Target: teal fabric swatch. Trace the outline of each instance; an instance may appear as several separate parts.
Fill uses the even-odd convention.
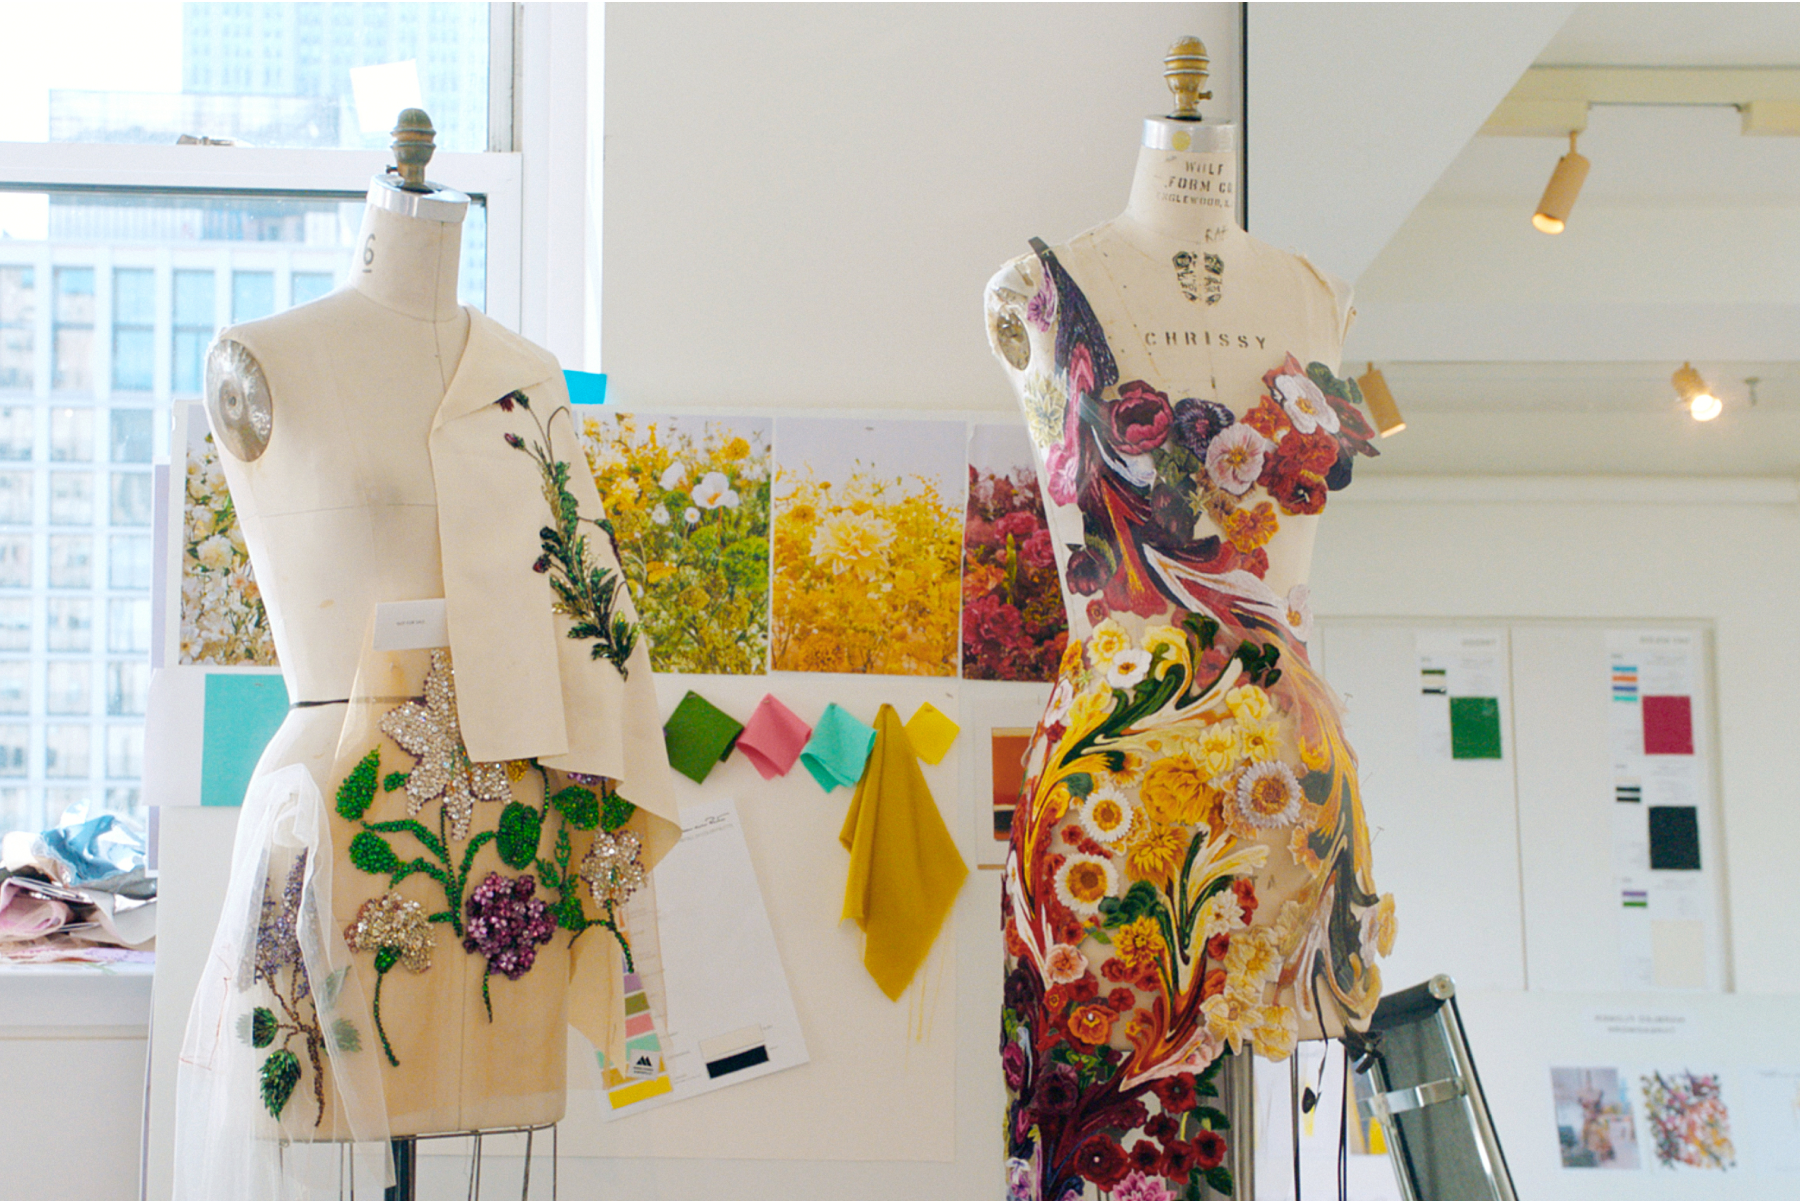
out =
[[[670,766],[698,783],[702,783],[715,765],[729,755],[743,729],[741,724],[690,689],[679,703],[664,727],[665,740]]]
[[[603,373],[592,373],[565,369],[564,376],[570,403],[574,405],[600,405],[605,402],[607,375]]]
[[[280,674],[245,674],[214,672],[205,677],[200,801],[203,806],[240,806],[258,760],[288,712],[289,698]]]
[[[800,757],[801,763],[827,793],[844,786],[853,786],[860,780],[876,739],[876,731],[834,702],[825,709]]]

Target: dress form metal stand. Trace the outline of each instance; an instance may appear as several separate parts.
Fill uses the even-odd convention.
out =
[[[480,1199],[485,1137],[524,1133],[526,1141],[520,1199],[530,1201],[536,1134],[548,1130],[550,1135],[551,1201],[557,1201],[559,1184],[559,1129],[556,1123],[543,1125],[457,1132],[398,1137],[391,1140],[394,1183],[385,1189],[385,1201],[417,1201],[418,1143],[422,1141],[469,1137],[473,1142],[467,1197],[471,1201]],[[347,1175],[349,1159],[347,1148],[340,1162],[340,1201],[347,1201],[355,1195],[354,1175]]]

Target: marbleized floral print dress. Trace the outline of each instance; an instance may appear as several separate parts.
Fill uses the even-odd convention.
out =
[[[998,347],[1016,371],[1031,367],[1021,386],[1059,542],[1073,629],[1092,631],[1068,644],[1050,702],[1029,749],[1006,868],[1002,909],[1007,958],[1001,1051],[1008,1096],[1008,1201],[1056,1201],[1105,1195],[1117,1201],[1171,1201],[1231,1190],[1225,1115],[1212,1100],[1225,1051],[1287,1057],[1302,1032],[1364,1025],[1381,993],[1375,957],[1389,952],[1394,934],[1393,898],[1376,894],[1351,749],[1344,741],[1335,698],[1308,664],[1306,587],[1279,596],[1263,581],[1283,517],[1319,512],[1329,492],[1347,485],[1356,456],[1376,454],[1356,383],[1279,354],[1263,377],[1263,393],[1240,415],[1219,401],[1170,397],[1149,380],[1120,381],[1106,337],[1081,290],[1050,249],[1034,241],[1040,271],[1035,295],[1019,306],[1039,354]]]

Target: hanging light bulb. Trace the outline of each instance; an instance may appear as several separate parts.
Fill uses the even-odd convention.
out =
[[[1672,382],[1677,394],[1688,407],[1691,416],[1694,420],[1703,422],[1713,420],[1722,413],[1722,402],[1711,390],[1704,379],[1692,365],[1684,362],[1683,366],[1673,373]]]
[[[1406,424],[1382,373],[1370,362],[1365,374],[1357,378],[1357,384],[1375,422],[1379,434],[1384,438],[1406,429]]]
[[[1554,235],[1563,232],[1569,214],[1580,192],[1590,167],[1589,160],[1576,151],[1577,134],[1572,131],[1569,136],[1570,149],[1568,154],[1559,159],[1532,218],[1533,225],[1542,232]]]

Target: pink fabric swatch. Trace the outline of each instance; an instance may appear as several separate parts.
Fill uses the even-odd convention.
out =
[[[812,733],[811,728],[771,694],[766,694],[739,736],[736,745],[738,751],[746,757],[765,780],[784,775],[791,770]]]
[[[1644,696],[1641,701],[1644,736],[1644,754],[1649,755],[1694,755],[1691,698],[1684,695]]]

